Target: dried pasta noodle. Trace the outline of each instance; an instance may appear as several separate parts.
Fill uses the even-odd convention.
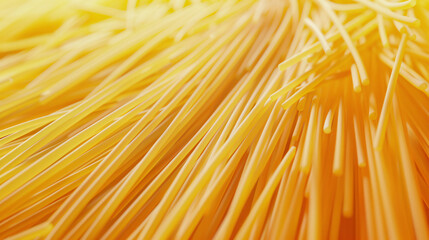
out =
[[[429,33],[429,2],[425,0],[162,0],[127,1],[105,0],[84,1],[80,0],[3,0],[0,6],[0,239],[358,239],[429,239]]]

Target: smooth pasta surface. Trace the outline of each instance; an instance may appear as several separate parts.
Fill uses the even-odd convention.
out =
[[[429,239],[429,2],[425,0],[65,0],[0,0],[0,239],[104,239],[315,239]]]

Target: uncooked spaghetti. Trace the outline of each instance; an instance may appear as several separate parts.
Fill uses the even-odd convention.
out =
[[[429,33],[429,2],[424,0],[144,0],[89,0],[2,0],[0,6],[0,239],[334,239],[429,239]]]

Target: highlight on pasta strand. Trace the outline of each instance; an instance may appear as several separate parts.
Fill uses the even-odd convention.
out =
[[[349,239],[429,239],[429,40],[429,2],[424,0],[158,0],[64,0],[2,0],[0,7],[0,239]]]

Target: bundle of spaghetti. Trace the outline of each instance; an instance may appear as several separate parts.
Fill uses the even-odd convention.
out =
[[[88,0],[2,0],[0,6],[0,239],[349,239],[429,239],[429,33],[429,2],[424,0],[168,0]]]

